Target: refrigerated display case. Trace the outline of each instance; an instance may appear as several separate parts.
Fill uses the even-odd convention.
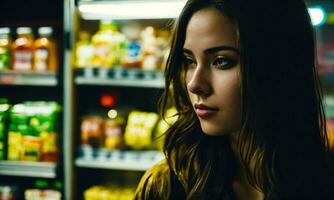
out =
[[[137,184],[145,171],[163,158],[163,154],[161,150],[162,138],[159,139],[159,126],[164,126],[157,112],[157,102],[164,86],[163,66],[169,50],[169,41],[171,26],[171,20],[176,17],[185,2],[181,0],[169,1],[67,1],[65,17],[68,21],[64,23],[69,40],[65,55],[66,70],[65,81],[68,85],[65,97],[65,125],[68,150],[64,156],[67,163],[66,191],[67,199],[88,199],[93,196],[98,197],[99,193],[107,193],[118,198],[122,197],[131,199]]]
[[[59,0],[48,3],[41,1],[36,1],[32,4],[25,1],[2,1],[2,11],[0,15],[0,44],[0,130],[1,157],[0,162],[0,198],[25,199],[25,192],[34,189],[51,189],[59,195],[63,195],[63,169],[62,150],[62,123],[61,108],[63,100],[62,56],[63,28],[63,1]],[[54,39],[53,43],[58,46],[58,51],[53,53],[52,58],[58,61],[53,70],[49,70],[49,48],[44,46],[38,50],[25,46],[18,46],[14,43],[22,36],[26,34],[30,35],[32,45],[45,30],[48,32],[50,37]],[[52,103],[57,110],[52,118],[48,108]],[[44,68],[37,68],[37,59]]]

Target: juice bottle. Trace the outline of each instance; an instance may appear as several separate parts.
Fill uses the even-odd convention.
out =
[[[87,67],[91,67],[92,63],[93,51],[93,47],[90,41],[90,36],[88,32],[84,31],[80,31],[79,36],[79,40],[76,45],[76,51],[75,49],[76,55],[76,59],[75,66],[80,68]]]
[[[10,29],[7,27],[3,27],[5,28],[0,28],[0,70],[8,70],[10,67],[10,41],[11,43],[10,36]]]
[[[36,39],[34,43],[34,62],[33,69],[36,71],[56,71],[57,69],[57,58],[56,45],[54,40],[52,36],[54,30],[50,27],[40,27],[38,30],[39,38]]]
[[[95,34],[92,37],[93,53],[93,57],[92,61],[93,67],[111,67],[112,63],[112,59],[110,58],[111,44],[112,44],[113,30],[111,26],[109,21],[101,21],[99,31]]]
[[[13,66],[12,66],[14,70],[25,71],[30,71],[32,70],[33,58],[33,36],[32,29],[28,27],[21,27],[17,28],[17,35],[18,35],[17,39],[13,42],[12,47],[12,60]]]
[[[117,25],[112,21],[102,21],[100,24],[100,29],[92,38],[93,50],[94,48],[92,61],[94,67],[101,67],[110,68],[121,64],[121,57],[125,55],[126,51],[126,39],[124,35],[117,31]]]

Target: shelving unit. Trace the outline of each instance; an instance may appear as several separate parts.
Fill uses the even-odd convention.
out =
[[[0,71],[0,84],[3,85],[15,85],[36,86],[57,86],[58,84],[58,77],[57,79],[58,74],[54,72],[26,72],[6,71]]]
[[[164,27],[171,19],[176,17],[179,11],[183,6],[185,2],[184,0],[140,1],[105,1],[65,0],[65,15],[64,28],[68,37],[67,46],[65,50],[65,59],[64,84],[68,86],[64,94],[64,127],[66,141],[64,141],[65,175],[65,191],[66,199],[79,199],[83,198],[83,191],[92,186],[98,184],[103,184],[104,182],[99,182],[105,177],[114,177],[115,179],[109,181],[119,181],[125,184],[124,180],[120,177],[115,178],[114,175],[121,174],[134,173],[130,179],[136,183],[145,171],[164,158],[163,152],[151,151],[140,151],[128,150],[105,152],[95,152],[83,154],[78,153],[80,142],[80,119],[96,106],[100,106],[98,101],[100,95],[105,93],[109,94],[115,92],[119,98],[123,98],[125,107],[129,105],[140,110],[142,105],[145,109],[156,112],[156,100],[157,96],[165,86],[163,69],[149,70],[145,70],[137,68],[130,68],[122,66],[114,66],[107,68],[94,68],[90,66],[79,68],[74,67],[73,55],[75,48],[75,39],[77,39],[81,23],[86,23],[89,19],[88,27],[96,27],[90,32],[95,32],[99,20],[112,20],[116,19],[121,25],[121,21],[130,19],[142,23],[144,19],[147,26],[154,20],[162,20],[154,23],[164,23]],[[161,6],[163,3],[167,9],[165,13],[159,11],[154,14],[152,12],[152,6]],[[109,11],[116,6],[122,6],[122,16],[114,12]],[[137,12],[125,12],[129,7],[131,2],[136,5]],[[85,178],[88,173],[94,174],[96,177],[90,181]],[[101,13],[101,9],[108,10],[107,12]],[[95,10],[89,10],[95,6]],[[143,9],[138,9],[141,5]]]
[[[136,171],[145,171],[158,162],[162,160],[164,156],[162,152],[153,151],[141,152],[129,151],[121,152],[123,151],[117,152],[105,152],[102,156],[94,158],[92,157],[84,158],[80,158],[76,159],[75,164],[78,167],[90,168],[99,169],[121,170]]]
[[[123,68],[109,70],[105,69],[97,69],[87,68],[83,70],[77,70],[77,74],[75,78],[75,83],[78,85],[90,85],[115,86],[130,87],[153,88],[158,88],[162,89],[164,86],[164,77],[162,71],[147,71],[131,69],[121,69]]]
[[[51,163],[33,162],[13,161],[0,161],[0,175],[13,176],[29,177],[36,178],[55,178],[56,176],[56,163]]]
[[[14,42],[18,36],[17,31],[17,27],[27,27],[31,28],[34,41],[42,34],[37,30],[41,27],[52,27],[52,37],[57,47],[57,66],[54,66],[54,71],[35,71],[31,68],[26,71],[12,70],[13,66],[13,55],[12,45],[9,45],[10,58],[9,65],[1,66],[0,77],[0,98],[4,98],[13,109],[13,105],[23,105],[30,104],[31,107],[35,102],[40,105],[46,102],[51,104],[55,103],[61,107],[63,106],[63,72],[64,68],[63,61],[63,45],[64,41],[63,30],[63,12],[64,0],[55,0],[50,2],[46,2],[42,0],[37,0],[30,4],[23,0],[3,1],[2,4],[4,10],[0,14],[0,26],[10,28],[10,41]],[[57,112],[56,122],[54,131],[57,142],[57,148],[58,152],[54,154],[43,154],[39,152],[38,147],[34,149],[37,153],[32,155],[32,157],[25,157],[29,145],[24,144],[26,151],[21,151],[21,147],[16,150],[21,154],[13,159],[19,159],[15,161],[5,160],[0,160],[0,186],[5,186],[15,192],[15,196],[9,193],[9,198],[21,199],[25,198],[24,194],[27,189],[39,189],[43,190],[42,186],[35,184],[39,182],[45,183],[49,189],[56,190],[64,196],[64,161],[62,156],[63,138],[63,118]],[[2,129],[6,135],[8,133],[13,121],[8,110],[8,121],[6,118]],[[7,145],[9,136],[4,135],[3,140],[5,145],[4,152],[4,158],[8,159],[9,150]],[[20,159],[29,160],[57,160],[57,162],[27,161],[20,161]],[[36,116],[35,114],[27,115],[24,112],[27,121]],[[39,106],[35,108],[29,109],[39,113]],[[24,134],[31,135],[31,129]],[[20,138],[14,143],[20,145]],[[35,123],[39,123],[41,119],[36,119]],[[36,131],[36,136],[41,132]],[[22,133],[20,129],[17,133]],[[57,182],[57,187],[54,186]]]

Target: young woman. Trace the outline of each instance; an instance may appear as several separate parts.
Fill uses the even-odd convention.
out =
[[[314,34],[305,3],[301,0],[284,1],[274,0],[267,1],[255,0],[251,1],[241,0],[189,0],[180,15],[176,24],[166,71],[166,89],[160,103],[164,114],[171,95],[178,112],[178,119],[167,132],[164,148],[166,159],[156,165],[145,173],[138,187],[135,199],[186,199],[261,200],[334,199],[332,190],[334,180],[333,171],[328,156],[328,148],[322,103],[321,90],[317,76]]]

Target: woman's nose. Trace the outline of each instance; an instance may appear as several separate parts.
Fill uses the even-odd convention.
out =
[[[202,96],[204,97],[209,95],[213,92],[212,91],[210,76],[208,69],[198,66],[197,68],[192,71],[194,72],[188,72],[190,77],[189,76],[189,81],[187,84],[188,91],[196,95]]]

